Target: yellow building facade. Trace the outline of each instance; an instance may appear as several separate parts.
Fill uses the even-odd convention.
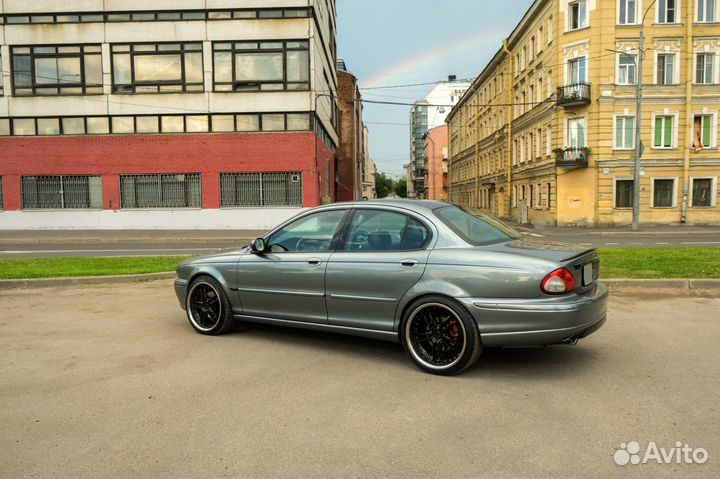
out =
[[[449,195],[452,202],[481,208],[497,216],[540,225],[608,226],[632,223],[636,100],[641,24],[644,32],[640,137],[643,151],[640,172],[640,224],[720,223],[718,180],[720,173],[720,151],[718,147],[718,116],[720,101],[720,0],[536,0],[449,116]]]

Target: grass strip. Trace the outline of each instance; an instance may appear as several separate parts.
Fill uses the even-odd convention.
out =
[[[695,278],[702,279],[720,278],[720,248],[600,248],[599,252],[602,270],[601,278],[649,279]],[[145,274],[150,273],[174,271],[178,263],[188,256],[151,256],[147,257],[87,257],[24,259],[0,259],[0,279],[23,279]]]
[[[25,279],[123,275],[129,275],[164,272],[172,272],[180,262],[187,258],[187,256],[154,256],[150,257],[73,257],[30,259],[0,259],[0,279]]]
[[[720,248],[691,248],[676,247],[672,248],[599,248],[599,253],[601,261],[601,278],[646,279],[661,279],[684,278],[709,279],[720,278]]]

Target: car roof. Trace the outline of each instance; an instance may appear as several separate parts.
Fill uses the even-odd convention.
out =
[[[427,212],[443,206],[449,206],[449,204],[443,202],[431,200],[405,199],[375,199],[371,200],[332,203],[324,206],[325,207],[351,206],[353,207],[376,206],[392,206],[407,209],[419,213]]]

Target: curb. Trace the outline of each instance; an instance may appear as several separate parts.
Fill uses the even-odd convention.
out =
[[[76,243],[91,244],[148,244],[171,243],[184,243],[205,244],[226,243],[233,242],[238,244],[238,247],[245,244],[249,244],[256,237],[219,237],[215,238],[199,237],[168,237],[144,238],[124,238],[120,237],[112,238],[84,237],[74,237],[72,238],[24,238],[20,239],[4,238],[0,239],[0,245],[24,245],[47,244],[72,244]]]
[[[612,289],[625,287],[630,288],[664,289],[699,290],[709,290],[720,289],[720,279],[603,279],[601,282],[605,283]]]
[[[51,287],[58,287],[74,285],[81,285],[115,284],[126,283],[143,282],[176,278],[176,272],[163,272],[161,273],[155,273],[132,275],[102,276],[82,277],[51,278],[31,279],[5,280],[0,280],[0,291],[9,289],[30,288],[28,289]]]

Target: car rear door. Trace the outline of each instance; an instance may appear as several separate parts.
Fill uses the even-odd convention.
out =
[[[326,273],[326,299],[329,325],[392,331],[394,325],[395,311],[400,300],[410,288],[419,281],[426,267],[429,252],[426,248],[431,239],[431,230],[421,220],[403,212],[376,208],[356,209],[349,218],[338,249],[330,258]]]

